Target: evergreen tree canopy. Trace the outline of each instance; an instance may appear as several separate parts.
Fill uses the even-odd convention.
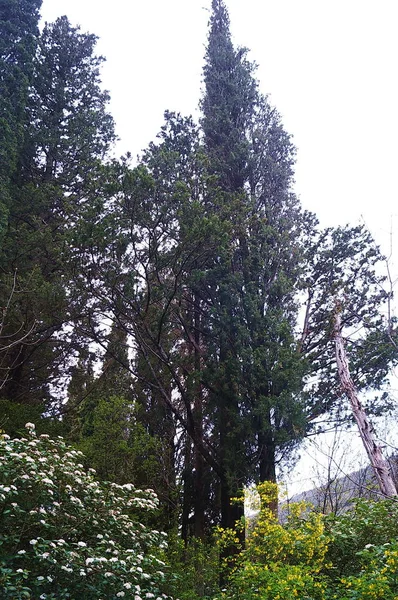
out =
[[[15,169],[24,136],[25,114],[25,108],[33,71],[33,61],[37,42],[39,13],[42,0],[22,0],[18,2],[11,0],[1,0],[0,5],[0,245],[5,234],[10,200],[10,182]]]
[[[81,279],[94,335],[104,344],[103,316],[124,330],[132,346],[133,394],[139,407],[140,420],[149,433],[163,440],[163,454],[168,456],[168,479],[181,482],[179,498],[183,536],[204,536],[210,524],[220,521],[230,527],[239,515],[239,509],[230,502],[242,487],[254,481],[275,480],[278,461],[286,460],[317,419],[338,405],[339,396],[332,370],[330,317],[335,295],[345,289],[350,327],[366,321],[381,327],[376,315],[384,295],[369,290],[381,283],[373,268],[381,256],[361,230],[354,228],[318,231],[316,217],[302,210],[292,190],[295,148],[277,112],[260,92],[246,49],[235,48],[230,35],[228,11],[223,0],[213,0],[204,70],[204,86],[199,127],[190,119],[167,111],[158,140],[150,145],[136,168],[130,169],[127,158],[113,168],[112,193],[98,218],[82,216],[86,229],[82,267],[88,279]],[[376,373],[382,382],[388,369],[387,351],[379,362],[370,358],[370,338],[365,336],[355,350],[362,379],[370,381]],[[310,293],[303,332],[300,336],[300,304],[304,288]]]
[[[30,79],[26,89],[26,103],[21,110],[24,124],[23,135],[8,196],[9,221],[0,259],[2,305],[7,307],[4,316],[0,353],[2,373],[2,396],[13,401],[33,403],[49,403],[53,391],[58,396],[74,351],[78,305],[75,301],[72,283],[73,257],[79,250],[71,242],[71,227],[76,224],[83,204],[97,202],[99,180],[103,169],[101,162],[114,138],[113,121],[106,109],[108,94],[100,89],[99,67],[103,59],[94,55],[96,36],[81,33],[70,25],[66,17],[61,17],[52,25],[46,25],[37,43],[37,48],[29,67]],[[10,49],[15,46],[15,38],[9,38]],[[7,151],[6,139],[2,147]]]
[[[104,58],[95,55],[96,37],[71,25],[65,16],[45,26],[40,36],[37,27],[39,1],[1,1],[0,61],[0,227],[0,303],[4,308],[0,331],[0,399],[46,414],[57,405],[74,442],[82,447],[101,475],[123,483],[129,478],[159,491],[164,527],[176,529],[180,518],[183,538],[204,538],[215,522],[231,527],[243,511],[231,501],[245,484],[275,479],[278,463],[289,458],[303,437],[324,417],[341,412],[341,393],[335,372],[332,324],[336,301],[340,301],[349,354],[357,390],[383,390],[389,367],[397,362],[394,326],[382,318],[380,309],[388,298],[377,270],[381,254],[363,228],[343,227],[319,230],[315,216],[303,211],[293,191],[295,148],[277,111],[261,93],[247,49],[234,46],[225,1],[213,0],[203,74],[200,123],[167,110],[160,134],[131,168],[130,157],[108,161],[108,152],[115,139],[113,120],[107,109],[109,94],[101,89],[100,68]],[[67,389],[67,404],[59,403]],[[377,401],[374,412],[386,406]]]

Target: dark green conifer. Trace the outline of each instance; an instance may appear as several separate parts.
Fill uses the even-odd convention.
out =
[[[8,197],[8,226],[0,259],[0,288],[2,305],[7,307],[3,327],[0,351],[1,363],[1,396],[13,401],[50,406],[53,392],[58,397],[78,344],[76,324],[81,307],[72,282],[76,255],[80,251],[72,241],[71,233],[79,220],[79,214],[86,203],[97,202],[102,170],[101,162],[114,138],[113,121],[105,109],[109,98],[100,88],[99,67],[103,59],[94,55],[96,37],[71,26],[66,17],[62,17],[53,24],[45,26],[29,65],[29,82],[25,76],[16,84],[21,95],[26,86],[26,104],[18,109],[23,116],[23,131]],[[24,2],[19,4],[21,22],[29,18],[33,7]],[[9,36],[10,45],[16,43],[15,36]]]
[[[296,441],[304,425],[304,412],[297,395],[301,387],[302,369],[294,338],[294,324],[298,309],[294,301],[302,259],[300,236],[304,218],[291,189],[295,151],[290,139],[281,125],[279,115],[259,92],[252,64],[248,61],[246,49],[235,49],[231,40],[227,10],[223,0],[214,0],[204,74],[205,92],[202,101],[204,142],[209,161],[210,180],[207,203],[228,225],[228,237],[220,243],[217,260],[207,274],[207,288],[212,291],[209,300],[216,308],[209,336],[206,364],[210,391],[209,406],[217,434],[220,461],[226,474],[225,481],[221,486],[221,505],[223,525],[230,526],[234,518],[230,500],[242,486],[253,480],[275,480],[277,454],[282,453]]]
[[[10,187],[24,139],[24,128],[26,124],[26,114],[25,110],[28,97],[28,93],[33,74],[33,64],[39,32],[38,25],[41,0],[22,0],[18,2],[11,0],[2,0],[0,7],[0,243],[4,235],[7,222],[7,216],[10,200]]]

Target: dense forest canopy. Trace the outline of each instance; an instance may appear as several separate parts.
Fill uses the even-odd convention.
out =
[[[109,96],[101,87],[100,68],[104,59],[96,54],[96,37],[71,24],[65,15],[38,31],[40,3],[4,1],[2,6],[0,56],[0,223],[1,227],[0,288],[2,315],[0,330],[0,424],[7,434],[16,435],[26,420],[36,421],[39,433],[61,433],[81,451],[102,481],[154,489],[161,501],[157,521],[160,529],[180,535],[185,545],[194,538],[207,543],[215,527],[234,528],[244,511],[234,500],[246,486],[276,482],[278,464],[289,464],[303,439],[326,424],[351,419],[335,356],[336,314],[350,364],[352,386],[359,393],[373,394],[367,412],[378,415],[389,408],[388,375],[397,361],[397,327],[388,310],[393,292],[385,286],[380,251],[363,225],[321,229],[315,215],[303,209],[293,190],[295,147],[277,111],[262,93],[246,48],[236,47],[231,37],[228,10],[223,0],[213,0],[204,65],[200,121],[166,110],[160,132],[134,166],[129,155],[115,160],[110,154],[115,138],[114,122],[108,110]]]

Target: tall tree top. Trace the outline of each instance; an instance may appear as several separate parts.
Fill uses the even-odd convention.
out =
[[[29,115],[31,126],[29,134],[30,151],[35,155],[35,175],[40,175],[46,181],[57,179],[67,190],[77,192],[80,188],[83,175],[91,170],[95,161],[103,159],[115,138],[113,119],[107,111],[109,93],[101,89],[100,70],[104,57],[95,55],[96,36],[88,33],[82,33],[79,27],[73,27],[66,16],[58,18],[53,24],[46,24],[40,38],[37,52],[33,82],[29,103]]]
[[[4,74],[3,69],[12,65],[23,67],[25,61],[31,61],[35,46],[36,39],[38,35],[39,10],[43,0],[19,0],[18,2],[7,0],[0,0],[0,55],[1,73]]]
[[[15,130],[21,119],[25,106],[27,90],[33,68],[32,63],[39,32],[38,28],[39,12],[42,0],[21,0],[17,2],[8,0],[0,0],[0,119],[6,121],[11,128]],[[5,127],[4,121],[1,128]]]
[[[205,58],[204,75],[205,92],[201,104],[203,114],[202,123],[206,147],[211,160],[212,170],[217,176],[218,182],[225,191],[237,191],[242,189],[246,176],[246,169],[249,158],[249,153],[246,134],[247,128],[253,117],[258,97],[257,83],[253,76],[253,66],[246,58],[247,50],[241,48],[236,50],[233,45],[230,32],[228,12],[223,0],[212,0],[212,14],[210,19],[208,44]]]
[[[33,62],[39,31],[38,27],[39,15],[42,0],[0,0],[0,243],[7,229],[8,207],[11,201],[9,186],[11,176],[14,172],[24,135],[24,128],[25,108],[28,95],[28,90],[33,70]]]
[[[229,29],[230,23],[229,15],[227,9],[223,0],[212,0],[212,16],[210,20],[211,31],[213,34],[217,33],[226,35],[226,37],[230,38],[230,33]]]

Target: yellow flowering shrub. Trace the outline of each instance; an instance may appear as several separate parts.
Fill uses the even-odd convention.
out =
[[[255,525],[247,532],[245,548],[240,553],[235,562],[235,566],[230,575],[230,584],[219,597],[225,599],[230,598],[242,600],[293,600],[297,598],[301,600],[326,600],[326,585],[320,573],[324,563],[327,550],[328,538],[324,530],[322,515],[309,510],[308,505],[304,503],[290,505],[286,523],[282,524],[271,507],[276,506],[277,492],[277,485],[267,482],[256,487],[262,503]],[[222,531],[220,537],[221,544],[235,543],[239,536],[232,531]]]
[[[327,547],[328,538],[325,534],[322,515],[309,509],[308,503],[302,502],[289,505],[286,524],[282,525],[274,511],[270,507],[276,504],[277,494],[277,486],[269,481],[258,485],[257,489],[261,499],[261,509],[255,526],[247,539],[245,554],[248,561],[266,564],[273,563],[279,563],[296,565],[298,564],[310,566],[313,572],[318,572],[324,563]]]

